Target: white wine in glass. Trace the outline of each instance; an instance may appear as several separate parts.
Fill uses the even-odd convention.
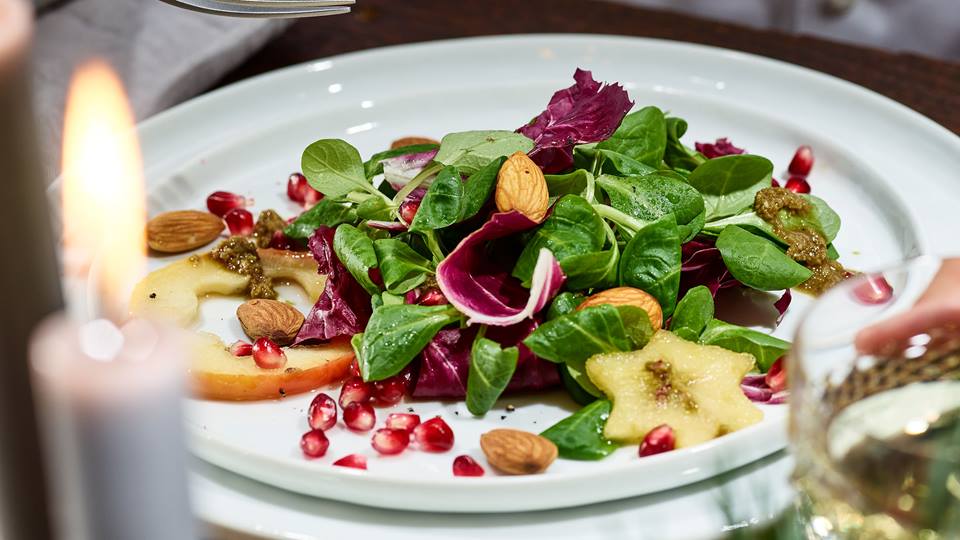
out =
[[[960,318],[953,320],[948,312],[936,318],[917,306],[930,299],[927,293],[941,276],[942,260],[922,257],[888,271],[855,277],[826,293],[805,316],[799,328],[790,361],[791,397],[791,444],[798,463],[793,479],[800,492],[800,512],[808,538],[882,540],[960,538]]]

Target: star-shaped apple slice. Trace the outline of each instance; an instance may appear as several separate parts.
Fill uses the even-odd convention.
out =
[[[695,445],[762,421],[763,413],[746,398],[739,386],[743,378],[754,366],[754,359],[750,354],[737,353],[715,346],[705,346],[684,340],[665,330],[660,330],[641,351],[596,355],[587,361],[586,368],[589,379],[613,401],[613,407],[604,429],[605,436],[610,440],[626,443],[639,443],[651,429],[663,424],[669,425],[675,432],[677,448]]]

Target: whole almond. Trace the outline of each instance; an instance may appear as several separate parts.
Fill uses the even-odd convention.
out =
[[[558,455],[558,448],[553,442],[541,436],[524,431],[509,429],[495,429],[482,435],[480,439],[481,448],[491,466],[504,473],[516,475],[527,474],[535,474],[543,472],[554,462]]]
[[[291,305],[280,301],[265,299],[252,299],[239,306],[236,313],[244,331],[250,338],[255,340],[265,336],[280,345],[287,345],[293,342],[305,320],[303,314]]]
[[[403,137],[392,142],[390,148],[391,150],[407,146],[425,144],[435,144],[439,145],[439,141],[430,138],[411,136],[409,137]]]
[[[218,217],[212,213],[190,210],[185,210],[162,213],[149,220],[146,226],[147,242],[150,248],[156,251],[166,253],[177,253],[192,250],[203,246],[217,239],[224,228],[224,222]]]
[[[549,193],[544,175],[540,168],[524,152],[516,152],[507,159],[499,171],[495,195],[496,207],[502,212],[516,210],[538,223],[544,219],[549,205]]]
[[[663,314],[661,306],[653,296],[640,289],[632,287],[617,287],[600,292],[589,297],[576,308],[578,310],[597,305],[607,304],[615,306],[626,305],[635,306],[645,310],[655,331],[660,329],[663,322]]]

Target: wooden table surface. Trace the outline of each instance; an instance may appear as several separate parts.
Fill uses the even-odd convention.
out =
[[[831,74],[879,92],[916,110],[960,135],[960,64],[930,59],[911,54],[896,54],[809,37],[797,37],[776,31],[760,30],[681,15],[610,3],[581,0],[359,0],[350,15],[300,20],[246,62],[227,75],[220,85],[285,66],[338,54],[388,45],[461,37],[503,34],[570,32],[641,36],[699,43],[743,51],[782,60]]]

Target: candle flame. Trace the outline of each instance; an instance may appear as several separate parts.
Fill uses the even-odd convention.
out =
[[[126,296],[132,281],[141,275],[145,262],[145,199],[141,156],[134,128],[134,118],[120,81],[112,69],[103,61],[92,61],[80,67],[74,75],[67,98],[64,131],[63,158],[63,218],[66,274],[71,277],[85,277],[95,256],[97,260],[100,303],[106,313],[118,320],[127,302]]]

